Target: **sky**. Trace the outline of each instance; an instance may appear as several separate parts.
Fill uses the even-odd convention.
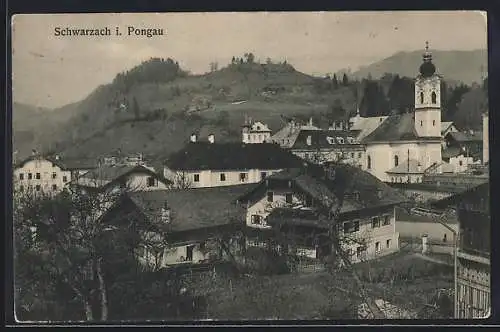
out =
[[[424,50],[425,41],[429,41],[431,49],[448,50],[464,50],[487,49],[487,31],[486,14],[479,12],[454,11],[450,12],[326,12],[186,13],[72,14],[26,14],[14,16],[12,22],[12,73],[14,101],[41,107],[55,108],[83,99],[99,85],[111,82],[117,73],[127,70],[152,57],[174,58],[184,68],[197,75],[208,71],[210,62],[218,62],[220,68],[231,61],[232,56],[241,56],[248,51],[254,53],[256,58],[264,62],[267,57],[277,61],[286,60],[298,70],[308,74],[323,75],[347,68],[354,70],[360,66],[367,65],[402,51]],[[92,29],[110,27],[112,36],[55,36],[56,27]],[[164,35],[150,37],[126,34],[129,26],[140,28],[164,29]],[[119,27],[122,36],[115,35],[115,27]]]

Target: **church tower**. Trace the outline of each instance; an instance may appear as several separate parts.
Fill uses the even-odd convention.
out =
[[[441,122],[440,87],[441,79],[437,73],[435,66],[432,62],[432,55],[429,49],[428,41],[426,43],[425,53],[423,55],[423,62],[420,67],[420,72],[415,81],[415,128],[419,137],[441,137]]]

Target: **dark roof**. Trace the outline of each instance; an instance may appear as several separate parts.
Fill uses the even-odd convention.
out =
[[[414,113],[406,113],[402,114],[395,114],[391,115],[384,121],[372,132],[362,140],[364,143],[369,142],[381,142],[392,141],[409,140],[436,139],[440,141],[441,137],[419,137],[416,131],[415,126]]]
[[[166,202],[167,206],[171,208],[171,222],[168,227],[170,231],[177,232],[214,227],[235,223],[245,224],[245,216],[246,212],[245,208],[235,203],[237,197],[252,188],[255,184],[248,185],[226,186],[220,187],[191,189],[179,190],[169,190],[147,191],[129,193],[128,195],[138,208],[147,216],[159,212]]]
[[[329,148],[338,148],[338,147],[350,144],[355,144],[359,145],[359,143],[348,143],[346,138],[351,137],[352,139],[356,139],[358,132],[351,131],[329,130],[301,130],[297,138],[291,148],[294,149]],[[308,145],[307,142],[309,135],[311,138],[311,145]],[[338,138],[342,138],[343,142],[339,141]]]
[[[370,174],[350,165],[340,164],[323,168],[322,166],[308,164],[308,166],[300,169],[293,169],[287,170],[271,175],[250,191],[239,198],[240,202],[248,201],[257,195],[257,191],[265,191],[268,185],[272,185],[272,181],[290,181],[298,190],[308,194],[316,200],[321,203],[323,207],[335,210],[340,197],[344,197],[344,202],[342,206],[341,213],[345,213],[364,209],[399,204],[408,200],[398,192]],[[328,174],[333,174],[332,170],[334,170],[334,177],[330,178]]]
[[[54,157],[45,157],[39,155],[35,156],[30,156],[17,163],[14,167],[22,167],[28,162],[33,160],[40,159],[46,160],[61,168],[63,170],[89,170],[97,167],[97,161],[90,159],[57,159]]]
[[[318,218],[318,215],[312,210],[299,209],[281,208],[275,208],[266,218],[267,223],[271,225],[277,224],[282,220],[286,220],[286,222],[296,225],[308,226],[312,226],[326,229],[330,226],[327,223]]]
[[[483,139],[481,131],[476,131],[472,133],[468,132],[450,132],[445,136],[448,136],[454,139],[455,141],[460,142],[482,142]]]
[[[453,195],[431,203],[431,207],[438,209],[443,209],[449,207],[453,207],[470,199],[475,200],[483,198],[489,200],[490,185],[489,182],[486,182],[460,192]]]
[[[400,207],[396,207],[395,211],[396,217],[396,222],[401,222],[399,221],[408,222],[412,222],[433,223],[438,223],[439,217],[437,218],[433,218],[428,216],[411,213],[405,209]],[[455,218],[448,218],[445,220],[449,225],[450,223],[455,224],[459,221]]]
[[[458,156],[465,153],[459,147],[451,146],[442,150],[442,158],[450,158]]]
[[[224,170],[267,169],[273,170],[301,166],[302,160],[291,153],[281,148],[278,144],[266,143],[255,144],[233,143],[215,143],[197,142],[195,143],[190,143],[181,150],[171,155],[169,159],[165,162],[166,166],[173,170]]]

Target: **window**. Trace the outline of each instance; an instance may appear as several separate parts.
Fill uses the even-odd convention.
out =
[[[345,222],[343,226],[344,226],[344,233],[351,233],[359,231],[359,221],[353,221],[349,222]]]
[[[246,182],[247,180],[247,173],[240,173],[240,182]]]
[[[435,120],[432,121],[433,125],[434,127],[435,125]]]
[[[220,181],[222,182],[226,181],[226,177],[225,173],[221,173],[220,176]]]
[[[462,160],[459,161],[459,166],[462,166],[463,164]]]
[[[371,169],[371,165],[372,167],[371,162],[371,158],[369,155],[367,158],[367,168],[370,169]]]
[[[375,252],[380,252],[380,242],[376,242],[375,245]]]
[[[380,218],[378,217],[373,217],[372,220],[372,228],[376,228],[380,227]]]
[[[306,196],[304,200],[304,206],[307,207],[312,207],[313,203],[313,201],[311,197],[310,196]]]
[[[385,225],[389,225],[391,223],[391,219],[390,215],[385,215],[384,218],[383,223],[384,227]]]
[[[399,165],[399,158],[396,154],[396,156],[394,156],[394,165],[395,167]]]
[[[361,158],[362,157],[362,153],[360,151],[358,154],[358,158]]]
[[[391,239],[387,239],[386,242],[386,248],[391,248]]]
[[[147,180],[147,186],[150,187],[154,187],[156,184],[156,179],[153,177],[148,177]]]
[[[285,200],[287,204],[292,204],[293,202],[293,194],[291,193],[286,193],[285,196]]]
[[[63,182],[67,182],[67,176],[63,176]]]
[[[22,173],[19,174],[19,179],[22,180],[24,180],[24,174]]]
[[[32,178],[32,173],[28,173],[28,179],[31,180]]]
[[[24,186],[22,185],[21,184],[19,188],[21,192],[24,191]]]
[[[36,191],[40,191],[41,190],[41,186],[40,185],[36,185],[35,187]]]
[[[431,95],[431,98],[432,104],[436,104],[437,102],[437,96],[435,92],[433,91]]]
[[[199,182],[200,180],[200,175],[199,174],[195,174],[193,175],[194,179],[194,182]]]
[[[259,215],[252,215],[251,218],[251,224],[258,225],[260,225],[262,222],[262,217]]]
[[[267,201],[269,202],[273,202],[273,192],[267,192]]]
[[[55,191],[57,190],[57,185],[55,184],[52,185],[52,190]]]
[[[265,172],[261,172],[261,179],[265,179],[267,175],[267,173]]]
[[[421,119],[420,124],[422,128],[423,125],[423,121]]]
[[[54,171],[52,174],[52,179],[56,179],[57,175],[56,171],[55,173]]]
[[[40,173],[36,173],[36,179],[41,179],[41,174]]]
[[[354,158],[355,156],[354,152],[351,152],[351,158]]]
[[[420,103],[423,104],[424,102],[424,93],[422,92],[420,92]]]
[[[193,259],[193,251],[195,246],[193,245],[188,245],[190,246],[186,246],[186,257],[185,261],[192,261]]]

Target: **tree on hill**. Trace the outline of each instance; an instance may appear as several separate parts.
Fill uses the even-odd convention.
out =
[[[210,62],[209,67],[210,65],[210,72],[214,72],[218,70],[218,62]]]
[[[137,101],[136,97],[134,95],[133,99],[133,103],[132,107],[134,114],[134,116],[136,120],[140,118],[140,112],[141,114],[140,108]]]
[[[344,86],[348,86],[349,82],[349,80],[346,73],[344,73],[343,76],[342,81],[342,85]]]
[[[406,77],[399,77],[399,75],[395,75],[393,78],[388,91],[389,109],[398,111],[398,113],[403,113],[412,108],[414,104],[413,91],[413,81]]]
[[[359,109],[361,114],[366,117],[386,115],[389,109],[389,104],[385,96],[381,87],[377,81],[363,80],[364,90],[362,99],[360,103]]]
[[[332,86],[333,90],[337,90],[338,88],[338,84],[339,86],[338,80],[336,74],[334,74],[332,80]]]
[[[472,89],[463,83],[459,85],[450,89],[440,90],[445,92],[445,101],[442,106],[443,110],[443,121],[453,121],[456,119],[456,115],[458,111],[459,105],[461,103],[462,99],[466,93],[467,93]]]

